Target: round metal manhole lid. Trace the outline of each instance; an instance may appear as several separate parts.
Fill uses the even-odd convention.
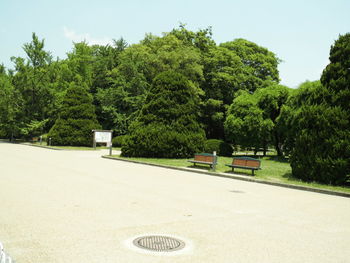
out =
[[[170,252],[179,250],[185,247],[185,243],[182,241],[178,239],[172,237],[162,236],[152,235],[154,236],[145,236],[136,238],[133,242],[134,245],[140,248],[159,252]]]

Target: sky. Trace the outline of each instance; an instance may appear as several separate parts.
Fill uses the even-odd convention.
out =
[[[244,38],[268,49],[276,54],[282,61],[279,66],[281,84],[294,88],[307,80],[318,80],[329,61],[329,51],[331,46],[340,35],[350,32],[350,0],[244,0],[217,0],[213,1],[203,0],[93,0],[0,0],[0,62],[8,68],[14,68],[10,58],[16,56],[26,57],[22,46],[31,41],[32,32],[36,33],[40,39],[45,39],[45,50],[50,51],[54,57],[66,58],[66,53],[72,51],[73,43],[85,40],[91,44],[108,44],[113,40],[122,37],[130,44],[138,43],[148,32],[159,36],[164,32],[168,32],[177,27],[181,23],[186,24],[187,29],[195,31],[212,26],[213,38],[218,44],[240,38]]]

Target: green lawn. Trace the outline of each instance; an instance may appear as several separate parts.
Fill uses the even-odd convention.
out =
[[[268,181],[284,183],[296,185],[307,186],[311,187],[331,190],[335,191],[346,192],[350,193],[350,187],[341,187],[326,185],[315,183],[307,183],[293,177],[291,172],[291,168],[288,160],[279,158],[275,156],[269,156],[265,157],[258,157],[261,161],[261,170],[255,171],[255,174],[254,178],[263,180]],[[121,157],[118,155],[111,156],[123,159],[137,161],[147,163],[157,164],[169,166],[197,168],[198,169],[209,170],[209,165],[204,165],[202,166],[198,165],[194,167],[192,163],[188,162],[189,159],[167,159],[145,158],[131,158]],[[224,165],[232,163],[232,158],[228,157],[221,157],[221,155],[218,159],[218,164],[216,168],[216,172],[220,172],[230,174],[232,169]],[[242,175],[251,176],[251,170],[239,169],[235,168],[235,173]]]

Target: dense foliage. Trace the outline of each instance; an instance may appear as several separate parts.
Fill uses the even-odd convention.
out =
[[[231,157],[233,152],[233,149],[231,145],[221,140],[215,139],[210,139],[205,141],[203,151],[207,153],[212,153],[216,150],[216,154],[220,156],[224,156]]]
[[[13,69],[8,70],[0,64],[0,137],[11,139],[30,139],[50,132],[53,144],[72,145],[90,145],[90,130],[100,127],[114,131],[114,145],[123,146],[123,154],[127,156],[147,156],[178,157],[191,156],[193,152],[202,150],[211,151],[216,150],[219,154],[230,155],[231,146],[265,152],[273,146],[279,155],[289,156],[293,170],[293,175],[304,180],[338,184],[348,181],[349,173],[349,107],[350,59],[349,34],[340,37],[331,48],[330,63],[324,71],[320,81],[302,83],[298,89],[292,90],[279,84],[278,65],[280,61],[276,55],[267,49],[245,39],[237,39],[219,44],[213,41],[211,27],[192,32],[182,25],[158,37],[148,33],[138,44],[129,45],[121,38],[108,45],[89,45],[85,42],[75,43],[65,59],[54,60],[50,52],[45,50],[45,43],[33,32],[31,42],[23,44],[26,57],[12,57]]]
[[[51,139],[51,145],[89,146],[92,146],[92,130],[101,128],[96,118],[94,106],[92,103],[92,97],[88,92],[87,86],[79,80],[71,83],[63,100],[58,119],[50,130],[47,136]]]
[[[263,118],[263,110],[259,108],[257,97],[249,93],[244,91],[234,100],[228,111],[228,115],[225,124],[225,131],[227,139],[236,145],[239,145],[245,148],[253,147],[256,153],[261,148],[267,149],[269,135],[272,129],[272,122]]]
[[[119,135],[121,136],[117,136],[112,139],[112,145],[115,147],[121,147],[124,143],[124,139],[128,136],[126,135]]]
[[[32,41],[23,45],[28,58],[13,57],[14,70],[6,71],[3,67],[1,81],[2,93],[7,92],[12,87],[6,101],[11,100],[11,104],[16,106],[1,120],[0,135],[7,137],[28,138],[47,133],[56,121],[66,91],[76,75],[80,76],[86,84],[93,98],[98,120],[104,129],[113,129],[115,135],[129,134],[129,125],[139,114],[155,77],[162,72],[173,70],[184,75],[199,97],[200,119],[208,138],[225,139],[224,124],[227,110],[239,90],[246,90],[251,92],[272,82],[278,83],[278,57],[266,49],[246,40],[240,39],[217,45],[212,38],[211,28],[201,29],[196,32],[188,31],[183,24],[160,37],[149,34],[138,44],[128,45],[124,39],[115,40],[111,45],[102,46],[98,45],[89,46],[86,42],[74,43],[73,49],[67,53],[67,58],[63,60],[54,60],[49,52],[45,50],[45,42],[33,33]]]
[[[293,175],[307,181],[316,181],[329,184],[344,184],[350,182],[350,109],[349,105],[350,97],[350,91],[349,87],[350,79],[350,33],[339,38],[332,47],[330,51],[330,63],[323,72],[321,79],[322,85],[318,85],[309,98],[295,114],[294,123],[297,127],[295,130],[295,144],[291,154],[291,163]]]
[[[131,125],[130,134],[126,137],[122,146],[122,156],[151,157],[178,158],[189,157],[201,150],[205,139],[204,131],[198,122],[199,110],[198,103],[199,99],[197,94],[186,77],[181,74],[174,71],[166,71],[161,73],[155,78],[149,93],[138,117]]]
[[[269,145],[274,145],[278,155],[281,156],[283,153],[283,144],[286,135],[283,133],[281,125],[284,125],[279,120],[282,108],[288,100],[290,93],[290,89],[281,85],[273,84],[264,88],[260,88],[253,93],[244,92],[240,92],[240,95],[235,98],[227,113],[227,118],[225,122],[225,131],[227,140],[235,144],[250,148],[254,148],[255,153],[262,149],[265,155]]]

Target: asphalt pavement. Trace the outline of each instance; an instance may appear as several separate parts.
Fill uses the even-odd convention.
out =
[[[16,263],[97,263],[128,262],[132,263],[149,262],[233,263],[328,262],[350,262],[350,198],[333,196],[212,176],[101,158],[109,150],[93,151],[60,151],[14,144],[0,143],[0,241]],[[175,252],[150,252],[133,246],[133,240],[143,235],[165,235],[185,241],[185,247]]]

